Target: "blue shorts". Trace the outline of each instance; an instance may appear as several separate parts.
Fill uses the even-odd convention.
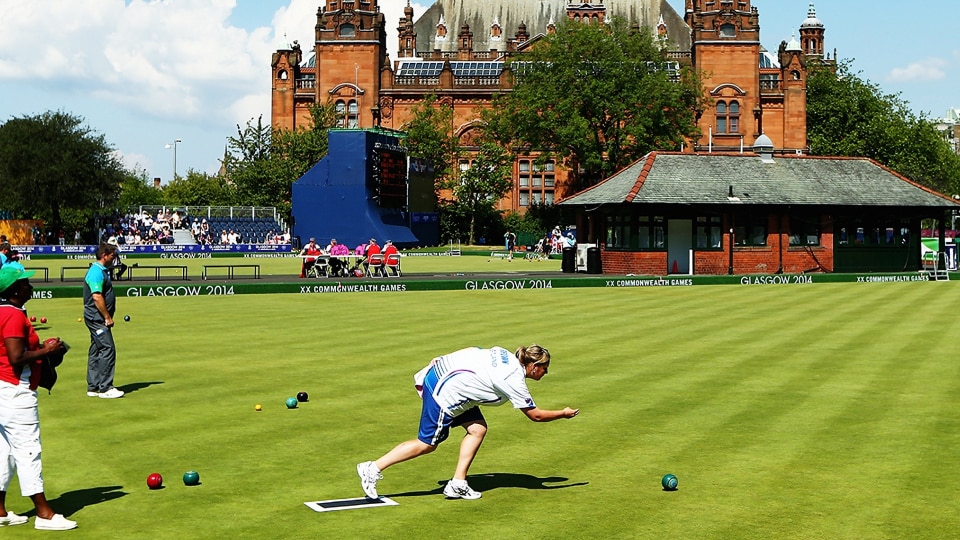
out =
[[[427,374],[423,383],[422,409],[418,437],[419,441],[435,447],[448,438],[450,426],[459,426],[472,421],[485,420],[478,406],[467,410],[455,417],[451,416],[442,410],[433,397],[433,392],[438,379],[435,372],[432,368]]]

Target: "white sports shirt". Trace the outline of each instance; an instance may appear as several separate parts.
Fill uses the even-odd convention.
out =
[[[500,347],[485,349],[474,347],[457,351],[434,359],[432,363],[415,375],[415,384],[422,387],[422,382],[430,368],[434,366],[438,380],[434,388],[433,397],[443,411],[454,417],[477,405],[487,405],[498,406],[510,401],[517,409],[536,407],[525,382],[525,372],[520,362],[512,352]]]

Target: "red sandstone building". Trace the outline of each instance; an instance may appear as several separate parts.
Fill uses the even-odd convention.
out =
[[[511,88],[504,66],[506,58],[520,54],[564,17],[599,25],[607,16],[621,16],[653,29],[671,42],[671,57],[703,72],[704,88],[712,107],[703,111],[698,122],[703,136],[686,148],[687,152],[735,151],[752,144],[762,133],[768,136],[779,153],[803,153],[806,148],[806,82],[808,61],[824,61],[824,27],[812,8],[799,28],[800,40],[784,41],[773,55],[760,42],[760,16],[749,0],[688,0],[682,17],[661,0],[620,0],[608,8],[602,1],[572,2],[565,0],[438,0],[417,20],[409,2],[394,32],[377,5],[387,0],[325,0],[318,10],[313,47],[305,52],[297,42],[277,50],[272,59],[272,125],[289,130],[310,123],[309,105],[332,102],[341,113],[343,128],[404,128],[414,106],[433,94],[455,111],[455,131],[468,151],[477,107],[489,104],[493,94]],[[567,172],[551,163],[538,167],[530,157],[518,157],[514,165],[514,189],[500,204],[500,210],[524,211],[531,203],[552,203],[573,194],[565,191]],[[387,53],[387,39],[397,39],[399,57],[391,60]]]

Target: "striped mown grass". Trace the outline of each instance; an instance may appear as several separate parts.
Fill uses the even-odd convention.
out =
[[[960,527],[956,516],[960,389],[953,312],[960,290],[949,283],[851,284],[788,286],[466,291],[315,296],[281,295],[120,299],[118,315],[131,314],[131,323],[118,323],[118,384],[131,392],[119,401],[84,397],[86,329],[78,322],[80,300],[34,300],[29,313],[50,318],[41,336],[60,335],[73,345],[52,395],[41,394],[45,477],[53,505],[80,523],[72,538],[718,538],[950,538]],[[484,493],[480,501],[446,501],[440,493],[456,459],[456,434],[435,453],[388,469],[379,491],[401,503],[396,507],[316,514],[302,502],[361,496],[354,466],[415,435],[420,410],[411,375],[435,355],[471,345],[515,347],[537,341],[554,355],[549,376],[529,386],[540,407],[582,407],[577,419],[536,425],[508,406],[484,410],[491,428],[472,470],[471,484]],[[15,481],[8,496],[8,507],[20,514],[29,508]],[[153,470],[164,474],[166,489],[150,492],[144,481]],[[288,411],[282,402],[304,389],[311,401]],[[202,485],[185,488],[179,477],[190,468],[200,472]],[[659,481],[666,472],[678,475],[679,491],[663,492]],[[5,539],[40,535],[27,526],[4,529]]]

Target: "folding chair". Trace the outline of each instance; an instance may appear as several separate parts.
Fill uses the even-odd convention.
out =
[[[329,261],[327,257],[319,256],[313,261],[313,263],[307,272],[307,277],[314,278],[327,277],[329,273]]]
[[[400,254],[392,254],[387,256],[385,261],[386,267],[386,273],[389,277],[391,269],[394,272],[396,277],[401,277],[400,262]]]
[[[384,268],[384,256],[381,254],[373,254],[368,257],[367,263],[366,261],[367,276],[372,277],[385,277]]]

